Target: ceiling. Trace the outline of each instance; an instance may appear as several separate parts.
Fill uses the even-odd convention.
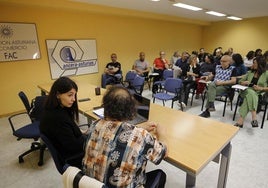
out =
[[[191,19],[211,22],[216,21],[228,20],[226,17],[218,17],[210,15],[205,13],[205,10],[212,10],[218,12],[223,13],[229,16],[230,15],[243,18],[243,19],[247,18],[260,17],[268,16],[268,0],[162,0],[158,2],[153,2],[150,0],[70,0],[75,1],[83,2],[87,3],[114,7],[128,9],[136,10],[155,13],[187,18]],[[178,3],[178,2],[187,4],[205,9],[200,11],[192,11],[185,9],[179,8],[172,5],[174,2]]]

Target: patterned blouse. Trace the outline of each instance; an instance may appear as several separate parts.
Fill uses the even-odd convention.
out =
[[[134,125],[124,122],[120,124],[112,121],[100,120],[93,123],[85,147],[85,156],[83,160],[83,172],[87,175],[105,183],[105,185],[111,188],[115,187],[130,188],[142,187],[146,183],[145,167],[146,169],[147,159],[156,164],[159,164],[165,155],[166,151],[166,147],[161,143],[153,138],[151,134],[143,128],[139,128]]]

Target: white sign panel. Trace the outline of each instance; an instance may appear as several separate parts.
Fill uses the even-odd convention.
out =
[[[33,59],[39,59],[40,57],[40,53],[38,41],[35,24],[19,23],[10,23],[0,22],[0,62],[9,61],[15,61]]]
[[[86,40],[46,40],[50,68],[51,74],[52,79],[56,79],[62,76],[82,75],[83,74],[95,73],[98,72],[97,54],[96,47],[96,40],[84,39]]]

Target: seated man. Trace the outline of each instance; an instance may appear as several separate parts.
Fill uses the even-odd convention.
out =
[[[158,184],[159,182],[158,188],[164,188],[166,180],[166,175],[160,168],[146,173],[146,166],[148,161],[158,165],[167,154],[167,148],[164,144],[157,140],[157,125],[152,122],[147,122],[143,129],[127,122],[129,120],[133,119],[136,113],[135,104],[135,100],[126,88],[117,86],[108,89],[103,98],[104,118],[96,121],[92,123],[85,146],[85,156],[83,160],[83,172],[87,175],[96,179],[102,182],[109,188],[124,187],[150,187],[159,176]]]
[[[105,71],[106,76],[105,81],[105,85],[111,85],[115,84],[120,83],[120,81],[122,78],[121,64],[118,62],[117,61],[117,55],[114,53],[112,53],[111,56],[111,62],[107,64],[104,73]]]
[[[154,77],[154,81],[153,82],[161,80],[163,76],[163,72],[164,70],[169,68],[169,64],[167,60],[165,58],[165,53],[164,51],[160,51],[160,57],[156,58],[153,63],[154,72],[159,74],[159,76]]]
[[[187,76],[187,72],[188,62],[189,55],[188,53],[184,51],[185,52],[182,52],[181,58],[176,61],[175,66],[173,66],[174,74],[175,76],[176,74],[175,78],[179,77],[183,77]]]
[[[139,57],[140,58],[136,60],[133,65],[133,70],[135,70],[140,76],[147,77],[149,72],[149,64],[145,59],[145,54],[144,52],[140,52]]]
[[[206,110],[198,116],[205,117],[210,117],[210,111],[215,111],[215,109],[214,102],[217,94],[226,93],[231,86],[232,85],[236,83],[236,72],[235,67],[234,67],[230,65],[232,60],[230,56],[229,55],[225,55],[223,56],[222,56],[220,61],[222,65],[217,65],[215,71],[215,75],[212,74],[207,76],[202,76],[201,79],[206,79],[204,80],[209,81],[213,79],[214,76],[214,81],[208,84],[207,89],[207,96]]]

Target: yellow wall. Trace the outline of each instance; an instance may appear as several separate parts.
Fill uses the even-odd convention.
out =
[[[222,46],[225,51],[229,47],[233,47],[235,51],[244,55],[251,49],[261,48],[267,51],[268,43],[267,35],[268,27],[268,17],[262,18],[251,19],[238,22],[232,21],[226,21],[214,23],[205,22],[150,13],[133,11],[93,5],[79,4],[73,5],[69,0],[0,0],[0,22],[17,22],[34,23],[36,24],[41,54],[41,59],[11,62],[0,62],[0,78],[2,85],[0,89],[1,96],[0,101],[0,116],[4,116],[11,113],[25,109],[16,94],[21,90],[25,91],[27,95],[31,98],[40,93],[36,86],[41,83],[51,82],[45,39],[96,39],[99,64],[99,73],[72,77],[76,80],[85,80],[93,84],[100,85],[100,78],[105,65],[110,59],[110,54],[115,51],[118,55],[118,59],[122,65],[124,74],[131,68],[132,64],[137,57],[140,51],[145,51],[147,60],[152,64],[153,59],[158,56],[158,52],[162,50],[166,51],[168,60],[175,50],[184,51],[188,51],[197,50],[201,47],[205,47],[208,52],[212,52],[215,47]]]
[[[240,53],[245,56],[249,50],[255,50],[260,47],[263,51],[268,50],[268,39],[267,35],[268,27],[268,17],[262,17],[260,18],[256,18],[239,21],[240,22],[234,21],[225,21],[213,23],[209,26],[205,26],[203,32],[204,34],[202,43],[209,52],[212,52],[216,46],[217,47],[222,46],[224,51],[228,49],[229,47],[233,47],[235,52]]]
[[[22,110],[23,106],[17,95],[20,90],[24,90],[30,99],[41,92],[37,88],[38,84],[51,81],[51,79],[45,41],[47,39],[80,39],[95,38],[97,42],[97,49],[99,64],[99,74],[82,75],[74,78],[77,80],[85,80],[96,85],[100,85],[100,76],[106,64],[110,59],[110,54],[115,51],[118,55],[118,59],[121,63],[125,74],[131,67],[135,59],[137,59],[139,51],[145,51],[147,60],[152,64],[153,59],[158,56],[160,50],[166,51],[168,60],[175,50],[190,50],[201,48],[202,30],[202,24],[182,23],[175,21],[169,21],[158,19],[159,16],[143,19],[136,16],[119,16],[115,14],[104,14],[97,12],[88,11],[66,8],[60,8],[36,6],[30,6],[22,4],[10,3],[8,1],[5,3],[0,3],[1,22],[17,22],[34,23],[36,24],[41,54],[41,59],[37,60],[33,60],[9,62],[0,62],[0,78],[2,82],[2,86],[0,90],[1,95],[0,116],[2,116],[13,112]]]

